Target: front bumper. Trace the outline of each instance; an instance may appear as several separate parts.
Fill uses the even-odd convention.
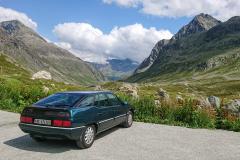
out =
[[[51,126],[44,126],[32,124],[23,123],[19,123],[19,126],[22,131],[26,133],[33,134],[36,136],[40,137],[51,138],[65,138],[73,140],[77,140],[79,138],[83,131],[85,127],[85,126],[70,128],[55,127]]]

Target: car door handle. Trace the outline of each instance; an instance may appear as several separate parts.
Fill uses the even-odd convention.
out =
[[[98,115],[103,115],[103,113],[98,113]]]

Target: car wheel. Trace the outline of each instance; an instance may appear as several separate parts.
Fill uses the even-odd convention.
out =
[[[31,134],[30,133],[30,137],[37,142],[42,142],[46,140],[46,139],[41,137],[37,137]]]
[[[127,114],[127,116],[125,122],[123,123],[123,127],[128,128],[132,126],[133,120],[133,114],[130,110]]]
[[[91,125],[92,126],[87,126],[84,130],[80,136],[80,137],[76,142],[78,148],[83,149],[91,147],[94,141],[95,137],[95,126]]]

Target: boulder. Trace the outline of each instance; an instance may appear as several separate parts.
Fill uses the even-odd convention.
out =
[[[169,94],[166,92],[168,91],[166,91],[161,88],[160,88],[157,93],[159,97],[166,99],[169,99]]]
[[[160,105],[161,105],[160,101],[158,100],[154,100],[155,105],[159,106]]]
[[[134,98],[139,98],[138,92],[138,88],[136,84],[123,83],[123,85],[118,89],[122,92],[128,93],[127,94],[132,96]]]
[[[31,79],[34,79],[32,80],[37,79],[42,79],[51,80],[52,78],[51,73],[44,70],[43,70],[41,71],[40,71],[36,73],[34,73]]]
[[[181,95],[176,95],[176,100],[178,104],[183,104],[184,102],[184,100]]]
[[[94,90],[98,91],[99,90],[103,90],[101,86],[100,85],[96,85],[94,89]]]
[[[209,96],[207,99],[208,101],[211,105],[212,106],[216,108],[219,108],[221,104],[220,100],[221,99],[215,96]]]
[[[239,113],[240,111],[240,99],[236,99],[234,100],[233,100],[229,103],[223,106],[223,108],[224,108],[232,112],[234,112]]]
[[[42,87],[43,89],[43,91],[46,95],[48,93],[50,89],[48,87],[44,86]]]
[[[207,99],[203,97],[199,97],[197,98],[193,98],[193,105],[196,106],[200,107],[201,108],[206,108],[211,107],[211,105],[208,100],[209,99]]]

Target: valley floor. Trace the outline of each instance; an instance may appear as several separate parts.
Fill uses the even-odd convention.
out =
[[[51,159],[62,159],[103,160],[122,160],[126,159],[131,160],[157,160],[161,159],[168,160],[180,159],[215,160],[240,160],[240,134],[236,132],[218,130],[196,129],[191,129],[187,128],[153,124],[135,122],[131,128],[127,129],[116,127],[98,136],[96,141],[90,149],[78,150],[75,146],[74,142],[64,141],[49,141],[38,143],[32,140],[29,136],[25,134],[18,128],[17,124],[19,120],[19,114],[0,111],[0,147],[1,155],[0,160],[10,160],[14,159],[23,160],[33,159],[38,160],[42,159],[46,160]]]

